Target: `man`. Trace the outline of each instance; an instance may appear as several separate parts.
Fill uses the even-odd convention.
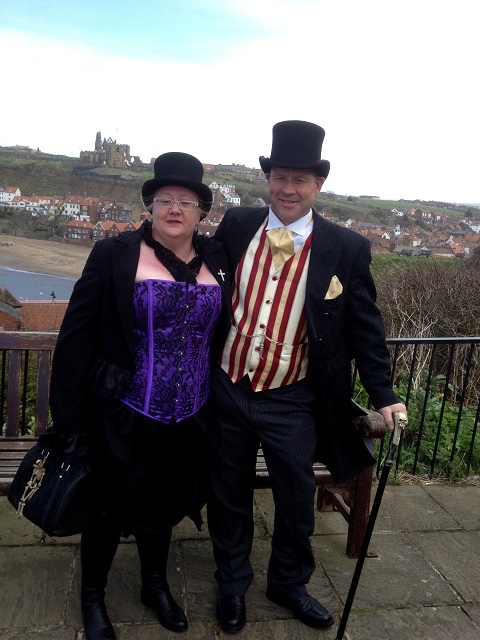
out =
[[[325,130],[312,123],[290,120],[274,125],[271,158],[259,157],[269,186],[270,208],[235,208],[227,211],[215,237],[225,243],[233,281],[233,320],[211,385],[219,417],[209,432],[211,492],[208,508],[208,519],[217,569],[215,575],[219,588],[216,615],[222,629],[235,634],[246,624],[245,594],[254,577],[249,559],[253,534],[253,499],[256,453],[261,442],[271,481],[276,513],[267,578],[267,598],[293,612],[304,624],[316,628],[328,627],[334,622],[329,612],[307,592],[306,587],[315,566],[310,540],[314,527],[314,480],[312,465],[315,459],[325,463],[338,483],[348,479],[375,462],[352,423],[351,380],[351,360],[356,362],[363,385],[388,426],[393,429],[393,413],[407,410],[394,394],[390,382],[390,364],[381,315],[375,303],[376,293],[370,270],[370,243],[360,235],[327,221],[312,208],[329,172],[330,162],[320,159]]]

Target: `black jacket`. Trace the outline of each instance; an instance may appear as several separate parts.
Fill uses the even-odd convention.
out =
[[[91,401],[95,394],[119,398],[124,396],[134,370],[134,335],[133,290],[140,251],[141,237],[138,232],[131,232],[96,242],[88,259],[81,277],[75,285],[59,334],[53,359],[51,380],[50,401],[53,426],[62,431],[81,433],[89,430]],[[231,288],[225,254],[222,245],[215,239],[205,238],[205,262],[222,288],[224,305],[211,352],[215,355],[226,333],[231,310]]]
[[[326,464],[335,480],[340,482],[359,473],[364,468],[372,464],[373,459],[352,423],[352,417],[358,412],[351,401],[352,359],[356,362],[361,380],[376,409],[399,402],[391,388],[389,355],[385,340],[384,325],[376,302],[376,292],[369,266],[371,258],[369,241],[359,234],[326,220],[314,212],[312,243],[306,288],[306,312],[309,348],[309,360],[317,401],[316,419],[317,429],[317,444],[316,459]],[[228,256],[230,273],[234,276],[238,264],[249,243],[268,215],[268,208],[238,208],[228,210],[214,237],[224,243]],[[330,282],[335,274],[343,286],[342,294],[333,299],[325,299]]]

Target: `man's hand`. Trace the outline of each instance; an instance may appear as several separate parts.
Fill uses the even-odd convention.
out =
[[[395,413],[401,412],[408,416],[406,406],[402,403],[397,403],[395,404],[378,409],[378,413],[382,415],[388,428],[393,431],[394,428],[393,415]]]

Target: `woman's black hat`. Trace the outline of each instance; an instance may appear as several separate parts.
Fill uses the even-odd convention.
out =
[[[299,169],[311,169],[319,176],[327,178],[330,168],[329,161],[321,159],[321,151],[325,133],[323,128],[315,124],[304,121],[293,120],[276,123],[273,128],[272,147],[270,158],[260,157],[259,162],[264,173],[269,173],[272,167]]]
[[[209,211],[211,207],[213,199],[212,192],[209,187],[202,182],[204,172],[202,163],[195,156],[180,152],[168,152],[157,157],[154,164],[154,178],[146,181],[142,187],[142,198],[145,205],[148,206],[152,203],[154,193],[162,186],[183,186],[191,190],[198,195],[201,201],[203,211]]]

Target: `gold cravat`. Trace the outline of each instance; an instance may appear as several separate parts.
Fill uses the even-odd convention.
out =
[[[278,270],[284,263],[287,260],[294,254],[294,245],[293,234],[291,230],[284,227],[279,227],[267,231],[267,235],[270,245],[275,270]]]

